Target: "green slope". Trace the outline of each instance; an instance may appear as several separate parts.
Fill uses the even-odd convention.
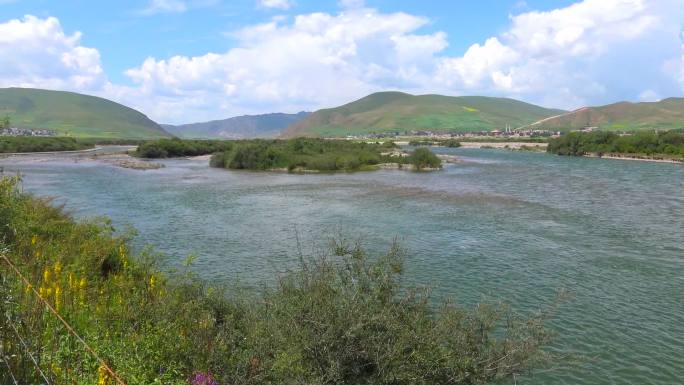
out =
[[[319,110],[300,122],[289,127],[284,132],[284,137],[305,136],[342,136],[352,134],[359,134],[419,130],[429,130],[443,132],[459,132],[501,129],[508,125],[516,127],[534,122],[543,118],[563,113],[561,110],[548,109],[512,99],[475,96],[453,97],[437,95],[422,95],[418,96],[397,92],[380,92],[368,96],[351,103],[335,108]]]
[[[684,98],[671,98],[656,102],[648,102],[636,103],[622,102],[604,106],[584,108],[555,117],[534,123],[529,127],[564,131],[581,129],[587,127],[597,127],[603,130],[617,130],[624,131],[644,129],[671,129],[684,128]]]
[[[19,88],[5,88],[0,90],[0,116],[9,115],[13,126],[21,128],[42,129],[53,129],[60,135],[66,135],[77,137],[140,139],[167,137],[171,136],[158,125],[143,114],[126,106],[102,98],[69,92]]]
[[[273,113],[258,115],[247,115],[234,117],[222,120],[216,120],[207,122],[195,123],[180,125],[161,125],[165,130],[181,138],[200,139],[217,139],[221,138],[232,139],[255,138],[266,138],[277,137],[287,127],[305,118],[310,113],[306,112],[301,112],[296,114],[277,113]]]

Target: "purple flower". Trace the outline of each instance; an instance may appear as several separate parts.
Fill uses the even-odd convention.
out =
[[[190,384],[193,385],[218,385],[217,381],[214,378],[212,374],[208,372],[206,373],[201,372],[197,371],[198,372],[194,372],[190,380]]]

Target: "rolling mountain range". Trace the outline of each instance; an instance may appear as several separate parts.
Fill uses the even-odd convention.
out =
[[[221,138],[230,139],[264,137],[285,137],[308,136],[318,137],[429,130],[439,132],[459,132],[488,131],[505,127],[565,131],[594,127],[607,130],[670,129],[684,128],[684,98],[670,98],[657,102],[628,103],[622,102],[603,106],[582,108],[571,112],[545,108],[513,99],[475,96],[454,97],[435,95],[423,95],[417,96],[399,92],[382,92],[372,94],[353,102],[338,107],[319,110],[313,113],[303,112],[296,114],[275,113],[259,115],[248,115],[201,123],[161,126],[136,110],[102,98],[69,92],[19,88],[0,88],[0,117],[8,115],[14,127],[34,129],[50,129],[63,136],[100,138],[149,139],[176,136],[184,138]]]
[[[76,137],[115,138],[136,139],[151,139],[171,136],[163,128],[143,114],[133,109],[106,99],[102,98],[69,92],[22,88],[5,88],[0,90],[0,116],[10,116],[11,125],[19,128],[40,129],[47,129],[55,131],[59,135],[66,135]]]
[[[684,98],[670,98],[657,102],[645,102],[637,103],[623,102],[597,107],[586,107],[577,110],[541,120],[527,126],[526,128],[556,130],[563,131],[581,129],[587,127],[593,127],[603,130],[611,130],[626,131],[642,129],[671,129],[684,128]]]
[[[311,113],[307,112],[301,112],[296,114],[274,113],[258,115],[247,115],[200,123],[196,123],[180,125],[162,125],[167,131],[181,138],[191,138],[195,139],[210,138],[238,139],[247,138],[273,138],[279,136],[282,131],[287,127],[307,117]]]
[[[564,113],[566,111],[545,108],[512,99],[475,96],[454,97],[437,95],[423,95],[417,96],[399,92],[382,92],[373,94],[340,107],[318,110],[305,119],[287,128],[282,137],[309,136],[338,136],[375,133],[426,130],[445,132],[487,131],[507,127],[518,127],[546,118]]]

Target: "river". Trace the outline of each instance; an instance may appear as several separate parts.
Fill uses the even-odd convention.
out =
[[[207,280],[255,285],[273,283],[274,274],[296,265],[299,248],[308,256],[326,247],[327,241],[334,233],[359,240],[374,253],[383,252],[396,236],[407,251],[407,284],[430,284],[437,297],[450,296],[469,306],[485,298],[502,298],[520,312],[530,312],[553,301],[556,290],[566,289],[571,295],[550,324],[559,334],[552,348],[560,352],[581,355],[582,363],[535,375],[518,383],[541,384],[681,384],[684,377],[684,165],[567,157],[498,150],[441,148],[434,151],[456,155],[463,161],[431,174],[388,170],[362,173],[321,175],[293,175],[281,173],[227,171],[209,168],[205,161],[175,159],[162,161],[166,168],[144,171],[125,169],[75,156],[25,156],[0,159],[5,174],[23,173],[25,190],[52,198],[79,217],[108,215],[119,230],[131,225],[140,232],[133,243],[139,248],[150,244],[167,255],[167,266],[178,266],[189,253],[198,256],[193,268]]]

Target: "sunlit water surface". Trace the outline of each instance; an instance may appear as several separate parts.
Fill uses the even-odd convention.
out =
[[[206,280],[257,284],[273,282],[275,274],[296,265],[298,245],[306,253],[324,246],[335,233],[362,240],[372,252],[383,252],[396,236],[408,251],[407,283],[433,286],[437,297],[450,295],[467,306],[486,298],[503,298],[521,312],[530,312],[552,302],[558,289],[567,289],[573,297],[562,307],[551,326],[560,333],[552,348],[583,356],[583,364],[538,374],[524,381],[535,384],[681,384],[684,380],[684,167],[680,165],[564,157],[492,150],[438,149],[458,156],[464,161],[434,173],[411,173],[399,171],[325,175],[237,172],[209,168],[204,161],[166,160],[164,169],[140,172],[68,156],[44,162],[32,156],[0,159],[6,173],[22,172],[26,191],[54,197],[76,216],[108,215],[119,229],[132,224],[139,232],[135,246],[151,245],[168,255],[167,266],[178,265],[190,253],[199,257],[193,266]]]

